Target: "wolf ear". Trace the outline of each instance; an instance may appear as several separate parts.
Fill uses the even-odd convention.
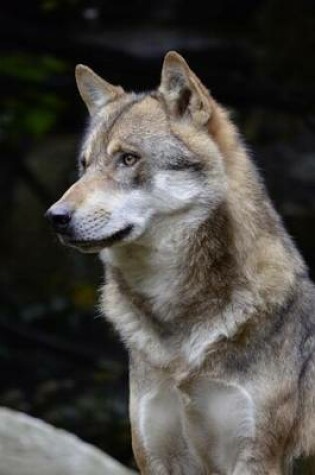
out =
[[[159,90],[163,95],[170,113],[179,118],[188,114],[197,125],[206,125],[210,119],[211,113],[211,99],[209,93],[205,87],[189,67],[184,58],[174,51],[170,51],[165,56],[163,65]]]
[[[85,65],[78,64],[75,69],[75,75],[77,84],[80,94],[88,109],[90,114],[90,116],[109,101],[114,99],[123,94],[124,90],[119,86],[115,86],[105,81],[93,71]]]

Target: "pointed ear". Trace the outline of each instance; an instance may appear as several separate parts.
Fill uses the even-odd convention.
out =
[[[115,86],[105,81],[87,66],[79,64],[75,69],[75,75],[77,84],[80,94],[88,109],[91,115],[104,105],[109,101],[114,99],[123,94],[124,90],[119,86]]]
[[[211,99],[209,93],[205,87],[189,67],[185,60],[178,53],[171,51],[166,54],[163,65],[159,90],[163,95],[170,113],[174,116],[179,118],[185,116],[190,116],[196,125],[206,125],[210,119],[211,113]]]

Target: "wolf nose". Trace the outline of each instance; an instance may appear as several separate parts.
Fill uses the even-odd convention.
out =
[[[52,225],[55,231],[61,234],[65,234],[67,232],[71,218],[71,211],[67,206],[63,205],[54,205],[44,214],[48,219]]]

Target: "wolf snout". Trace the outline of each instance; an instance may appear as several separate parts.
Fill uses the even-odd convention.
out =
[[[67,234],[69,231],[71,221],[72,213],[71,209],[67,205],[63,204],[56,204],[51,206],[45,214],[45,217],[49,220],[55,231],[59,234]]]

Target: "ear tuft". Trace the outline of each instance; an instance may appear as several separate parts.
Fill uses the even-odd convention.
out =
[[[168,51],[170,52],[166,53],[164,60],[164,66],[166,63],[170,64],[172,63],[181,64],[185,67],[189,68],[186,62],[182,56],[180,54],[175,51]]]
[[[197,77],[191,70],[183,57],[174,51],[170,51],[165,55],[161,77],[161,82],[159,90],[163,95],[170,113],[175,117],[179,118],[188,116],[194,121],[196,125],[205,125],[209,120],[211,113],[210,97],[208,92]]]
[[[105,105],[108,101],[113,100],[124,93],[123,89],[119,86],[114,86],[103,79],[87,66],[80,64],[78,64],[75,69],[75,77],[80,94],[88,109],[91,115]]]
[[[189,68],[187,64],[183,58],[179,54],[174,51],[169,51],[166,55],[164,59],[161,78],[161,83],[160,90],[165,93],[173,93],[173,95],[180,92],[180,88],[185,88],[185,85],[187,85],[187,75]]]

